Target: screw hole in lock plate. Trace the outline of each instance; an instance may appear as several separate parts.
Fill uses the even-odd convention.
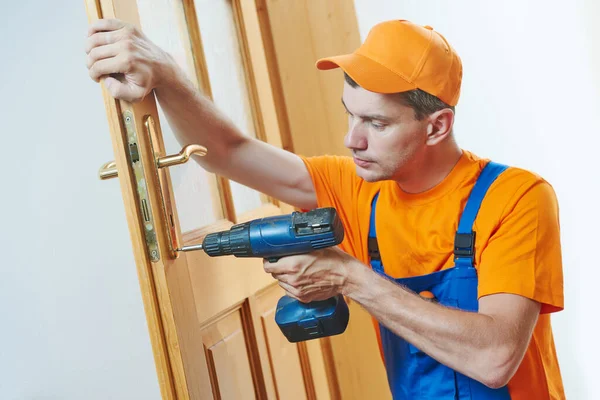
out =
[[[152,207],[149,199],[145,176],[145,172],[138,153],[138,139],[133,122],[133,116],[130,110],[126,110],[123,114],[127,134],[128,148],[128,158],[134,173],[135,180],[137,189],[138,199],[143,218],[146,247],[150,258],[152,262],[156,262],[160,260],[160,255],[155,228],[154,217]]]

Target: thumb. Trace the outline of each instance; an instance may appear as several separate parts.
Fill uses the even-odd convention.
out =
[[[138,87],[136,91],[136,88],[126,82],[124,82],[112,76],[107,76],[104,80],[105,86],[111,96],[117,99],[123,100],[129,102],[135,102],[143,100],[144,95]]]
[[[106,76],[103,82],[107,90],[111,96],[116,98],[121,99],[126,89],[125,84],[124,84],[115,78],[111,76]]]

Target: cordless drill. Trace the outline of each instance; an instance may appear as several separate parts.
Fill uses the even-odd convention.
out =
[[[342,242],[344,235],[344,228],[334,208],[319,208],[306,212],[294,212],[290,214],[263,218],[236,225],[225,231],[212,233],[206,236],[201,244],[182,247],[179,251],[202,250],[211,257],[230,255],[238,257],[259,257],[274,262],[283,257],[308,253],[312,251],[337,245]],[[341,294],[325,300],[303,303],[286,295],[278,301],[275,317],[275,321],[289,342],[297,342],[340,334],[345,331],[349,318],[348,307]]]

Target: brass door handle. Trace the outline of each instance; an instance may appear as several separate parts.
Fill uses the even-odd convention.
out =
[[[106,163],[100,168],[99,173],[99,177],[101,180],[105,180],[117,177],[119,175],[118,174],[115,161],[111,161]]]
[[[182,164],[188,161],[193,153],[202,156],[207,155],[207,149],[203,146],[195,144],[191,144],[186,146],[177,154],[157,158],[156,161],[158,168],[170,167],[176,165]],[[99,177],[101,180],[105,180],[117,177],[118,175],[116,164],[113,160],[102,165],[99,171]]]
[[[205,156],[207,153],[207,149],[203,146],[195,144],[191,144],[185,146],[178,154],[161,157],[156,160],[158,168],[162,168],[182,164],[188,161],[192,154],[196,154],[200,156]]]

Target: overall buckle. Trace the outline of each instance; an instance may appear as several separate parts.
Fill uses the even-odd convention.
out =
[[[381,261],[381,258],[379,250],[377,238],[369,237],[368,240],[368,251],[369,257],[373,260]]]
[[[455,237],[454,250],[455,259],[461,257],[467,257],[473,259],[474,257],[475,231],[470,233],[456,233]]]

